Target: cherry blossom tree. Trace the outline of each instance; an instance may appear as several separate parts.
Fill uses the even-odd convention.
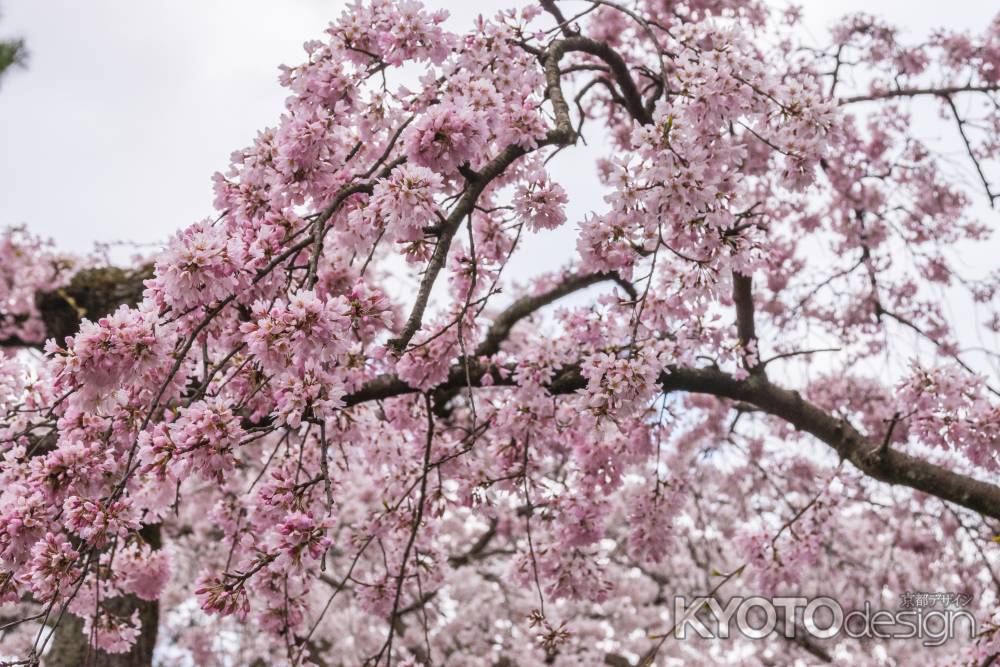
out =
[[[179,232],[151,260],[123,269],[67,254],[23,229],[9,229],[0,242],[0,579],[2,660],[18,665],[370,665],[431,665],[930,664],[991,664],[1000,652],[996,534],[1000,534],[1000,412],[990,343],[971,350],[964,337],[995,341],[1000,273],[965,260],[990,242],[1000,136],[1000,19],[976,35],[942,29],[920,41],[869,15],[847,16],[821,49],[802,39],[797,10],[775,11],[758,0],[543,0],[451,32],[445,14],[406,0],[352,3],[280,78],[289,93],[285,113],[214,177],[216,214]],[[674,634],[673,596],[824,594],[850,605],[896,606],[903,591],[969,593],[979,631],[932,651],[910,640],[678,638]],[[576,220],[566,216],[574,186],[552,165],[587,144],[607,193],[602,207]],[[505,270],[516,251],[546,242],[555,228],[576,237],[572,262],[528,277]],[[917,109],[939,110],[943,144],[921,139],[912,119]]]

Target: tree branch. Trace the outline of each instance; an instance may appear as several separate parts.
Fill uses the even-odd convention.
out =
[[[475,353],[478,357],[494,355],[498,350],[501,344],[507,337],[514,325],[543,307],[574,292],[607,280],[613,280],[627,292],[633,300],[637,297],[635,288],[616,273],[597,272],[570,276],[549,290],[535,295],[524,296],[515,301],[496,318]]]
[[[965,129],[966,122],[961,116],[951,96],[942,94],[952,114],[956,121],[959,132],[971,160],[984,187],[990,206],[994,206],[997,195],[992,192],[990,184],[984,172],[979,159],[976,155]]]
[[[846,421],[835,417],[806,401],[798,393],[780,388],[758,374],[741,381],[715,369],[669,368],[660,376],[663,391],[684,391],[709,394],[742,402],[778,417],[815,436],[868,476],[890,484],[906,486],[957,504],[989,517],[1000,519],[1000,488],[933,464],[867,439]],[[90,304],[89,318],[104,315],[99,306],[110,309],[141,294],[141,284],[149,267],[137,272],[126,272],[116,269],[102,277],[118,276],[114,281],[97,280],[93,274],[82,272],[71,282],[71,288]],[[513,384],[508,372],[503,375],[498,368],[485,369],[474,360],[469,360],[468,379],[464,363],[453,366],[446,381],[434,391],[438,394],[465,387],[470,378],[474,387],[481,386],[487,373],[493,386],[509,386]],[[344,398],[347,407],[371,401],[409,394],[418,391],[394,375],[383,375],[372,380]],[[548,387],[553,394],[573,393],[586,385],[576,365],[564,369]],[[49,336],[71,335],[79,324],[65,319],[67,304],[53,306],[53,318],[46,319]],[[528,301],[518,301],[521,305],[497,320],[498,332],[486,335],[489,341],[501,340],[500,331],[511,327],[524,316]],[[539,301],[540,305],[553,302],[567,287],[559,287]],[[114,283],[114,287],[101,296],[97,287]],[[580,277],[581,282],[598,279]],[[607,274],[601,279],[615,279]]]
[[[570,26],[570,23],[556,4],[555,0],[540,0],[540,4],[545,11],[552,15],[564,36],[571,37],[580,34]]]
[[[503,173],[516,160],[530,151],[518,145],[511,145],[506,148],[478,173],[467,173],[468,186],[464,194],[441,226],[434,252],[424,272],[411,312],[398,336],[389,341],[389,345],[398,353],[402,353],[412,338],[420,328],[430,295],[438,275],[446,262],[452,241],[461,223],[473,210],[480,195],[490,182]],[[576,139],[569,112],[569,108],[562,91],[559,61],[567,52],[575,50],[586,51],[590,49],[617,60],[627,77],[628,73],[623,60],[607,46],[582,37],[570,37],[554,43],[545,57],[545,71],[548,95],[553,107],[556,125],[538,146],[555,145],[560,146],[572,144]]]
[[[452,241],[464,218],[472,212],[480,195],[489,183],[503,172],[514,161],[529,151],[518,145],[513,145],[508,147],[492,160],[477,174],[469,180],[467,189],[446,220],[442,223],[434,251],[423,274],[416,298],[403,328],[398,336],[389,341],[389,345],[398,353],[402,353],[412,338],[420,328],[430,295],[439,273],[446,262]],[[550,140],[544,143],[554,143]]]
[[[752,291],[752,276],[733,271],[732,277],[733,281],[733,300],[735,305],[737,330],[740,345],[745,351],[756,344],[757,338],[755,327],[754,305]],[[759,350],[757,350],[757,360],[752,366],[745,361],[747,368],[753,372],[762,372],[763,366],[759,360]]]
[[[752,405],[791,424],[797,429],[809,433],[830,447],[860,471],[873,479],[893,485],[905,486],[996,519],[1000,519],[1000,487],[967,476],[891,448],[882,449],[881,442],[871,441],[844,419],[837,418],[804,399],[798,392],[778,387],[759,374],[740,380],[715,368],[668,367],[660,376],[659,383],[664,392],[680,391],[713,395]],[[447,380],[436,388],[435,393],[463,387],[471,380],[472,386],[481,387],[487,375],[492,386],[512,386],[511,367],[503,375],[495,367],[487,369],[470,361],[468,373],[463,365],[453,366]],[[346,406],[418,392],[395,376],[380,376],[344,398]],[[584,388],[587,384],[577,364],[566,368],[553,379],[548,388],[552,394],[569,394]]]
[[[960,86],[915,88],[892,90],[838,99],[838,104],[843,105],[864,102],[885,100],[889,99],[925,96],[949,96],[955,94],[967,92],[989,93],[1000,91],[1000,85],[985,85],[981,86]]]
[[[609,66],[621,89],[628,112],[640,123],[647,124],[651,122],[651,118],[621,56],[605,43],[578,36],[571,36],[555,42],[544,56],[544,63],[548,95],[553,107],[556,126],[538,146],[552,145],[563,146],[575,142],[576,134],[572,126],[568,105],[562,92],[559,62],[566,53],[576,51],[588,53],[601,59]],[[438,275],[446,262],[452,241],[463,219],[472,212],[481,193],[491,181],[503,173],[508,166],[530,151],[518,145],[510,145],[479,172],[467,174],[468,187],[459,202],[442,224],[434,252],[424,272],[414,304],[401,332],[388,343],[398,353],[402,353],[421,326],[430,295]]]
[[[606,43],[580,36],[571,36],[554,43],[546,62],[546,72],[550,91],[554,87],[550,69],[554,69],[558,77],[558,61],[568,52],[583,52],[595,56],[608,65],[621,91],[627,110],[634,120],[644,125],[652,123],[651,114],[647,109],[624,60],[617,52]],[[568,105],[565,112],[568,119]],[[561,102],[565,107],[565,100]]]

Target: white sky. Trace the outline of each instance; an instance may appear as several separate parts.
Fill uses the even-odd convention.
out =
[[[30,51],[29,69],[9,73],[0,85],[0,225],[27,223],[36,232],[56,238],[60,248],[87,251],[95,241],[161,242],[175,230],[212,214],[211,174],[226,167],[231,152],[248,144],[259,128],[276,123],[286,93],[276,82],[278,64],[301,62],[303,41],[319,36],[326,24],[343,10],[344,0],[189,0],[128,2],[105,0],[1,0],[0,36],[24,36]],[[985,0],[951,0],[945,4],[916,0],[808,0],[803,3],[811,35],[821,41],[825,27],[838,15],[857,9],[878,13],[918,35],[939,24],[979,29],[997,9]],[[488,14],[524,0],[427,0],[426,5],[449,9],[457,26],[467,26],[478,13]],[[579,192],[573,196],[569,220],[602,205],[589,170],[571,174]],[[569,164],[588,164],[577,154],[565,162]]]

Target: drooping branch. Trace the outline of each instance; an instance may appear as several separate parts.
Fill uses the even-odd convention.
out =
[[[465,217],[472,212],[481,194],[492,181],[499,176],[516,160],[530,151],[519,145],[510,145],[478,172],[466,170],[468,183],[464,194],[441,225],[435,249],[425,269],[410,313],[401,331],[389,344],[398,353],[402,353],[420,327],[437,277],[447,260],[452,240]],[[559,61],[575,41],[583,38],[572,37],[556,42],[545,56],[545,69],[548,97],[553,107],[555,126],[537,148],[550,145],[561,146],[572,144],[576,137],[569,114],[569,108],[561,88],[561,75],[558,65]]]
[[[989,203],[993,207],[1000,195],[994,192],[982,166],[980,157],[976,153],[966,129],[968,121],[962,117],[953,97],[963,93],[977,93],[989,95],[1000,91],[1000,84],[974,85],[950,86],[903,88],[838,99],[840,106],[858,103],[890,100],[902,98],[933,97],[942,99],[956,122],[958,131],[969,157],[984,188]],[[993,104],[998,103],[991,97]]]
[[[985,190],[990,206],[994,205],[998,195],[993,193],[990,183],[985,174],[979,158],[976,154],[969,136],[966,131],[966,121],[961,115],[951,96],[952,95],[942,95],[952,114],[956,122],[959,133],[966,148],[969,157],[973,164],[976,171]]]

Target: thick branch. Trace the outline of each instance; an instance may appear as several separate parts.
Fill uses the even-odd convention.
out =
[[[736,313],[737,332],[741,346],[746,350],[757,341],[755,326],[754,305],[752,291],[752,276],[733,271],[733,297]],[[754,368],[760,368],[759,364]]]
[[[806,401],[796,392],[785,390],[756,375],[741,381],[715,369],[671,368],[660,377],[664,391],[684,391],[709,394],[747,403],[784,420],[820,439],[870,477],[891,484],[907,486],[1000,520],[1000,488],[951,471],[936,465],[868,440],[846,421],[835,417]],[[94,275],[83,271],[71,284],[72,294],[80,294],[79,303],[87,304],[89,317],[97,318],[120,304],[137,300],[146,271],[116,273],[120,280],[110,280],[111,273],[103,274],[107,281],[97,280]],[[394,375],[385,375],[371,380],[357,391],[345,397],[346,406],[413,393],[415,389]],[[511,385],[512,381],[494,368],[487,370],[470,360],[468,379],[464,364],[454,365],[447,380],[436,391],[442,393],[464,387],[470,378],[474,387],[482,385],[483,377],[489,372],[493,386]],[[570,367],[559,374],[549,389],[555,394],[572,393],[584,387],[585,383],[577,367]],[[78,325],[56,314],[69,304],[52,304],[49,336],[70,335]],[[504,315],[496,334],[488,334],[488,340],[501,340],[500,330],[511,326],[525,315],[519,315],[528,302],[518,301],[523,305]],[[542,299],[547,303],[555,300],[564,287]],[[116,285],[104,294],[99,294],[98,285]],[[580,278],[584,283],[592,278]]]
[[[870,441],[845,420],[833,416],[803,398],[799,393],[778,387],[761,375],[752,375],[743,381],[714,368],[687,368],[671,367],[661,374],[659,381],[664,392],[679,391],[707,394],[730,399],[752,405],[809,433],[829,446],[869,477],[889,484],[906,486],[996,519],[1000,519],[1000,488],[893,449],[881,447],[881,443]],[[487,370],[470,361],[468,375],[464,366],[454,366],[448,377],[435,391],[442,392],[466,386],[471,379],[472,386],[481,386],[487,373],[493,386],[513,385],[509,372],[503,376],[495,367]],[[381,376],[344,399],[347,406],[417,392],[396,376]],[[587,384],[576,365],[562,371],[550,384],[549,391],[554,394],[569,394],[584,388]]]
[[[551,67],[558,72],[558,62],[565,53],[576,51],[590,54],[598,58],[608,65],[621,91],[627,110],[636,121],[644,125],[653,122],[623,58],[606,43],[580,36],[572,36],[561,40],[553,45],[546,63],[547,76]],[[553,81],[550,74],[548,81],[551,90]]]
[[[489,356],[497,352],[501,344],[508,336],[514,325],[538,310],[569,294],[607,280],[613,280],[623,288],[634,300],[637,296],[634,287],[615,273],[599,272],[570,276],[549,290],[539,294],[524,296],[512,303],[496,318],[476,351],[476,357]]]

